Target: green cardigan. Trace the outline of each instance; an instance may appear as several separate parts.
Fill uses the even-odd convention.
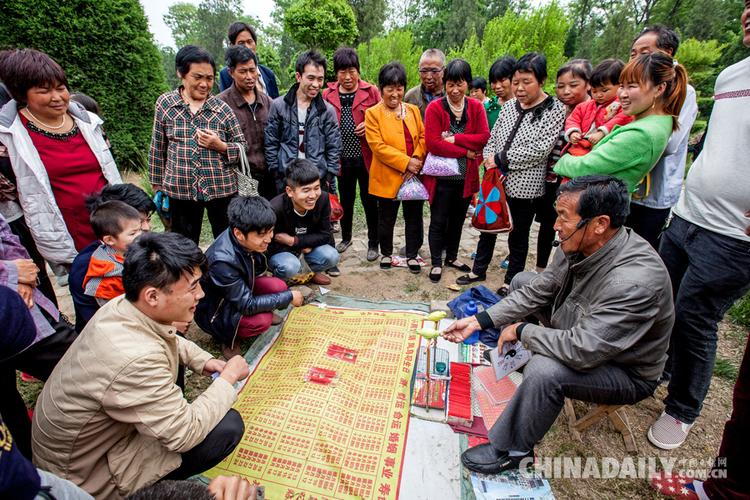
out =
[[[653,115],[634,121],[624,126],[617,126],[596,145],[591,152],[583,156],[563,155],[553,168],[557,174],[571,178],[594,174],[603,174],[612,175],[624,181],[631,192],[635,191],[639,183],[650,171],[658,161],[666,147],[671,134],[673,121],[671,116]]]

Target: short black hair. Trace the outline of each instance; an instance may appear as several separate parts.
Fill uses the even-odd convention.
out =
[[[590,82],[591,76],[593,70],[590,60],[579,58],[577,59],[572,59],[562,66],[557,72],[556,78],[558,79],[563,75],[567,73],[571,73],[576,77],[580,78],[586,82]]]
[[[590,83],[592,87],[599,87],[606,84],[615,85],[619,85],[620,75],[624,66],[624,62],[618,59],[605,59],[598,64],[593,70],[591,74]]]
[[[238,21],[231,24],[228,29],[228,39],[231,45],[235,45],[236,40],[239,35],[242,31],[248,31],[253,40],[257,45],[257,35],[255,29],[247,23]]]
[[[470,83],[469,88],[470,90],[475,89],[479,89],[486,93],[487,89],[487,81],[482,77],[475,77]]]
[[[320,173],[314,163],[307,159],[294,159],[287,164],[286,171],[286,185],[294,188],[308,185],[320,180]]]
[[[651,33],[657,35],[656,47],[662,50],[670,52],[673,58],[676,54],[680,44],[680,40],[676,32],[663,25],[657,24],[645,28],[639,33],[633,41],[633,44],[640,38],[645,35]]]
[[[472,74],[470,64],[463,59],[457,58],[450,61],[446,67],[444,73],[443,81],[446,82],[450,81],[456,83],[464,81],[468,84],[472,82]]]
[[[197,63],[210,63],[215,73],[216,69],[215,61],[209,52],[204,49],[194,45],[186,45],[178,51],[175,57],[175,66],[180,75],[184,77],[189,73],[191,65]]]
[[[136,209],[140,213],[148,215],[152,213],[156,210],[156,205],[146,192],[136,185],[129,183],[122,183],[118,184],[111,184],[104,187],[100,192],[90,196],[86,200],[86,205],[89,212],[93,212],[98,206],[105,202],[115,200],[123,202]]]
[[[276,216],[274,211],[269,202],[265,199],[259,196],[237,196],[230,201],[228,208],[228,219],[230,228],[235,228],[245,235],[249,232],[264,232],[273,228],[276,222]]]
[[[304,73],[304,68],[308,65],[312,65],[315,67],[322,67],[325,75],[327,68],[327,62],[325,57],[321,53],[311,50],[302,53],[298,56],[295,67],[295,71],[301,75]]]
[[[350,68],[355,68],[359,73],[360,69],[360,63],[358,55],[355,49],[347,47],[341,47],[333,55],[334,72],[336,72]]]
[[[132,302],[137,301],[141,291],[148,286],[164,289],[179,281],[183,273],[193,274],[196,267],[201,269],[204,274],[207,270],[207,264],[206,257],[195,242],[180,234],[171,232],[161,233],[148,232],[143,234],[134,241],[126,251],[122,276],[126,299]]]
[[[534,74],[537,81],[541,86],[546,80],[548,75],[547,72],[547,61],[545,56],[540,53],[532,52],[524,55],[517,61],[514,72],[525,72]]]
[[[202,500],[215,500],[214,496],[205,485],[197,481],[181,480],[161,480],[149,486],[144,487],[129,495],[126,500],[168,500],[181,499]]]
[[[610,226],[615,229],[623,226],[630,211],[630,198],[626,183],[615,177],[607,175],[589,175],[575,178],[560,186],[558,190],[558,196],[568,193],[581,193],[578,202],[578,213],[582,220],[588,220],[601,215],[607,215],[610,219]]]
[[[141,218],[139,211],[122,201],[112,200],[100,204],[90,215],[90,224],[97,238],[101,240],[106,236],[110,236],[117,237],[123,230],[123,223],[127,220],[132,220],[140,222]]]
[[[384,65],[381,68],[378,75],[378,85],[381,91],[385,87],[391,85],[399,85],[407,88],[407,76],[405,68],[400,62],[395,61]]]
[[[256,54],[247,47],[239,45],[233,45],[226,50],[225,55],[225,64],[228,68],[233,70],[239,64],[244,64],[251,60],[255,62],[256,66],[258,66],[258,59]]]
[[[21,105],[26,105],[28,91],[34,87],[49,87],[55,85],[63,85],[69,89],[66,74],[60,65],[46,53],[33,49],[11,49],[0,52],[0,78],[4,83],[11,96]]]
[[[71,95],[71,100],[76,102],[83,106],[86,110],[97,115],[101,115],[100,107],[97,101],[92,97],[88,95],[81,92],[77,92]]]
[[[517,62],[515,58],[511,56],[505,56],[494,61],[489,70],[489,82],[492,83],[506,79],[512,79],[515,68]]]

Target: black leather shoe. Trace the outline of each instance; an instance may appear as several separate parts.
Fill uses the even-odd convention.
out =
[[[486,276],[476,276],[472,277],[469,273],[464,275],[460,276],[455,280],[458,285],[467,285],[475,282],[484,281],[486,278]]]
[[[491,475],[500,473],[510,470],[517,470],[524,459],[529,458],[533,458],[533,451],[524,456],[511,457],[505,452],[497,450],[490,444],[483,444],[466,450],[461,456],[461,461],[466,468],[473,472]]]

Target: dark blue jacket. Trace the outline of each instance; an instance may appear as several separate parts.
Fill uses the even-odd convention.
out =
[[[266,94],[273,99],[279,96],[279,92],[275,74],[271,69],[264,65],[260,64],[259,69],[266,87]],[[230,87],[234,83],[230,75],[227,66],[220,71],[220,76],[219,87],[221,91],[223,91]]]
[[[292,302],[292,294],[289,290],[280,293],[261,295],[253,295],[253,289],[255,278],[267,270],[266,257],[262,254],[245,250],[237,241],[230,228],[221,233],[205,253],[208,261],[208,272],[201,278],[201,284],[206,296],[199,302],[195,315],[195,320],[199,327],[211,335],[220,342],[228,345],[232,343],[242,317],[284,308]]]
[[[92,254],[100,246],[100,241],[95,241],[83,249],[75,258],[70,269],[68,283],[71,296],[73,301],[76,319],[75,330],[80,333],[91,318],[98,310],[99,306],[95,298],[84,293],[84,289],[83,282],[87,272]]]

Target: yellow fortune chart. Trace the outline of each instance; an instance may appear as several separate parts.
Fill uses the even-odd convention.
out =
[[[279,336],[253,370],[234,407],[242,415],[246,429],[242,440],[232,454],[205,475],[210,476],[238,474],[265,486],[266,499],[322,500],[327,499],[397,499],[409,420],[410,386],[419,339],[413,332],[421,326],[423,317],[416,313],[328,308],[309,305],[291,311]]]

